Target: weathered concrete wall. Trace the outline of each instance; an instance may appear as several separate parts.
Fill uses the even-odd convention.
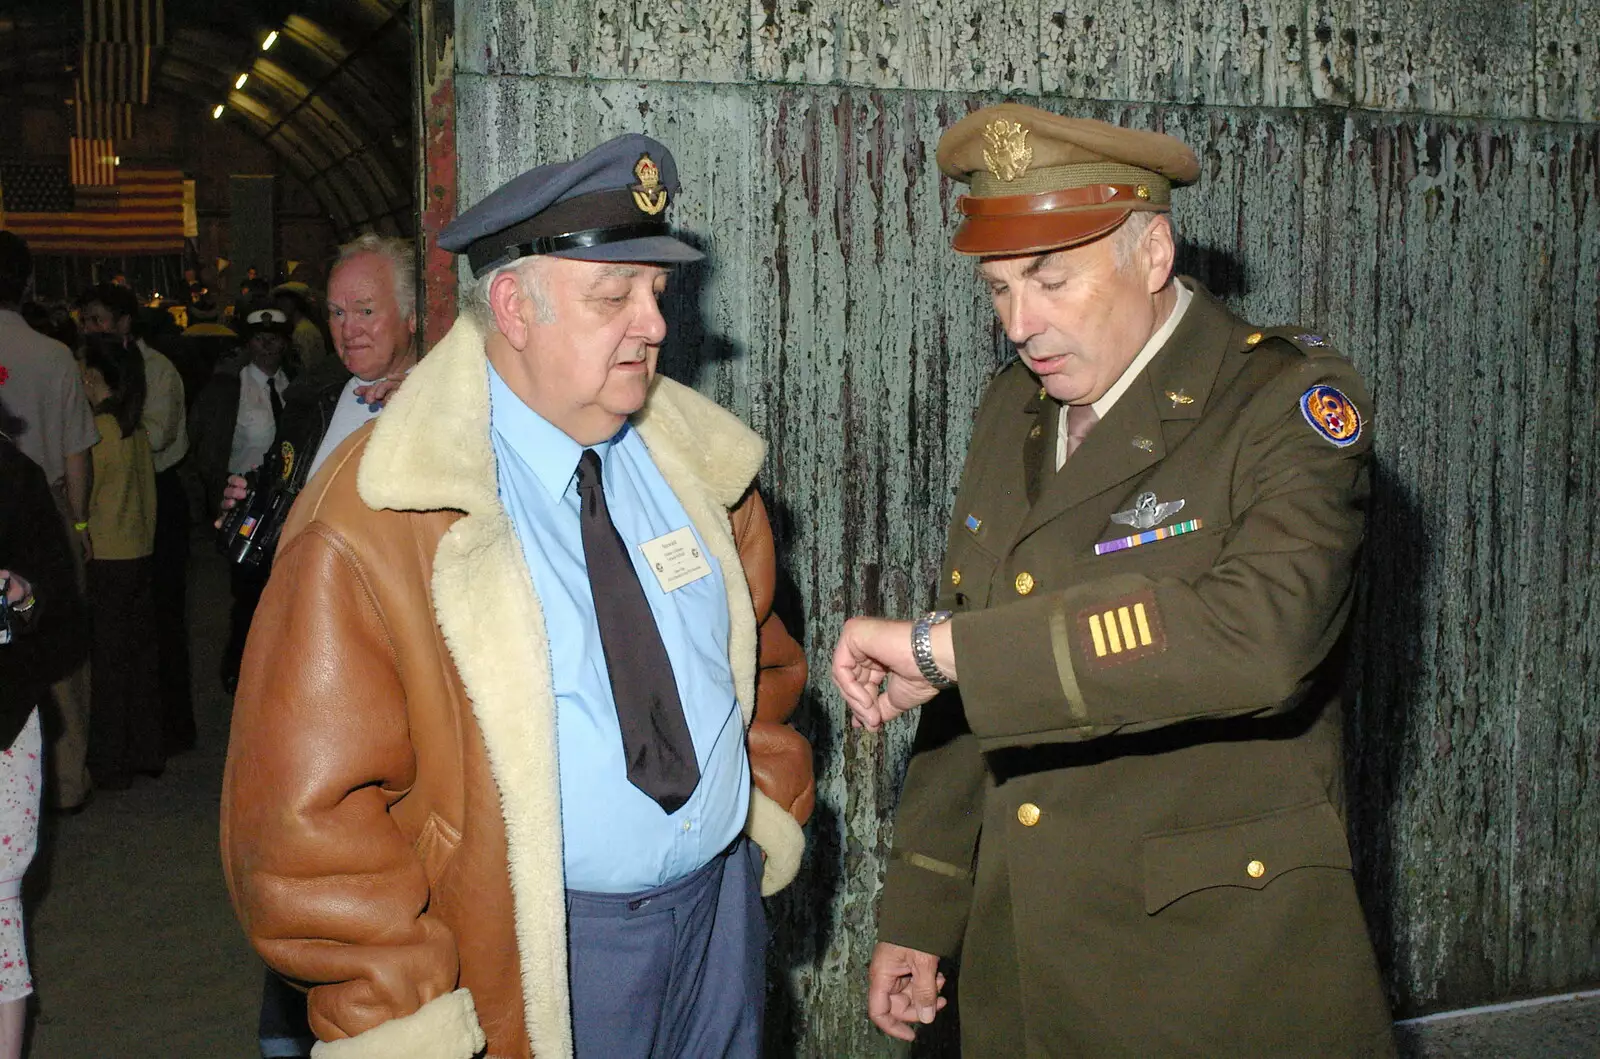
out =
[[[623,130],[645,131],[672,144],[687,185],[674,220],[705,245],[711,260],[678,283],[665,370],[723,401],[772,443],[762,485],[776,512],[794,619],[810,650],[815,679],[800,721],[818,748],[819,809],[802,878],[774,903],[774,1055],[887,1055],[859,1001],[909,724],[881,737],[849,732],[825,670],[842,618],[861,611],[906,615],[927,603],[974,409],[987,376],[1008,357],[968,264],[946,249],[955,192],[931,165],[939,131],[996,94],[1043,95],[1051,108],[1171,131],[1205,160],[1201,184],[1178,197],[1186,266],[1260,322],[1302,322],[1332,335],[1365,372],[1376,395],[1379,467],[1352,744],[1353,826],[1370,913],[1403,1012],[1600,981],[1600,395],[1600,77],[1597,0],[1513,4],[1292,0],[1221,7],[1195,0],[1025,5],[973,0],[682,0],[660,3],[459,0],[456,43],[460,200],[465,206],[530,164],[571,155]]]

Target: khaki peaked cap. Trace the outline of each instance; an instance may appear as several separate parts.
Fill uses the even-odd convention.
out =
[[[952,242],[959,253],[981,256],[1041,253],[1089,242],[1114,230],[1134,211],[1168,212],[1171,188],[1196,181],[1200,166],[1193,151],[1174,137],[1162,133],[1124,128],[1095,120],[1067,117],[1022,104],[1004,103],[976,110],[944,132],[937,150],[937,163],[944,174],[972,189],[957,202],[964,218]]]

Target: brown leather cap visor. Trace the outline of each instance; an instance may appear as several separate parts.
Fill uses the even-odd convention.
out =
[[[1061,249],[1094,240],[1116,229],[1132,211],[1168,212],[1169,206],[1150,201],[1148,187],[1130,184],[1100,184],[1039,194],[998,197],[962,196],[957,204],[965,218],[951,241],[956,252],[976,256],[1023,255]]]

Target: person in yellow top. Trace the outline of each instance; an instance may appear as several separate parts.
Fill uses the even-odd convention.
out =
[[[95,787],[104,790],[127,789],[136,773],[158,777],[164,766],[158,686],[151,559],[155,537],[156,487],[150,441],[141,424],[146,382],[140,352],[111,335],[91,335],[84,340],[83,367],[85,390],[95,413],[101,440],[92,448],[93,478],[87,531],[93,553],[87,573],[91,611],[91,706],[88,765]]]

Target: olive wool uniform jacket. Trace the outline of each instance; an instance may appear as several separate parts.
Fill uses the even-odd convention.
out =
[[[880,918],[880,939],[962,959],[961,1004],[965,1056],[1356,1056],[1392,1054],[1389,1020],[1353,882],[1343,819],[1338,654],[1354,593],[1355,558],[1364,533],[1372,438],[1368,396],[1356,372],[1318,337],[1290,329],[1257,331],[1189,280],[1196,296],[1170,339],[1058,473],[1054,464],[1059,409],[1020,362],[999,373],[982,402],[951,523],[937,606],[950,610],[959,686],[925,706],[900,805]],[[1142,533],[1146,542],[1106,547]]]

